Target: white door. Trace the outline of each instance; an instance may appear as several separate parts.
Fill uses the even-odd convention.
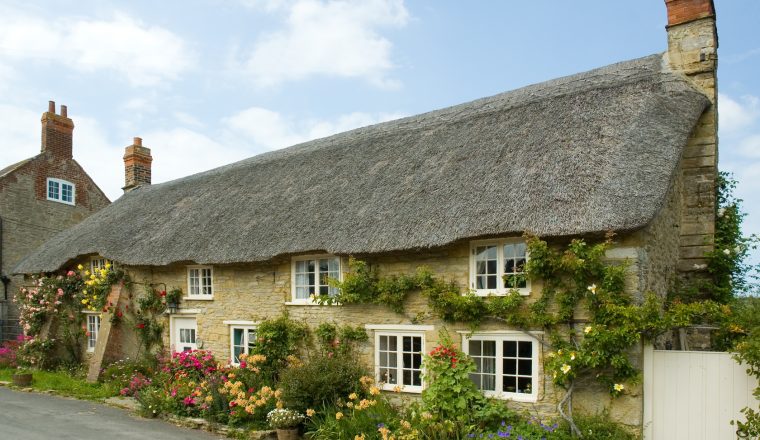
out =
[[[178,317],[173,319],[173,344],[175,352],[180,352],[193,350],[197,349],[196,339],[197,335],[197,322],[195,317]]]

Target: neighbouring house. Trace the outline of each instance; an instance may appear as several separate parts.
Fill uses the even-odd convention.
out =
[[[161,184],[126,185],[130,190],[112,205],[45,243],[16,267],[18,273],[53,272],[95,259],[112,259],[135,280],[181,287],[185,294],[179,310],[166,316],[166,342],[176,351],[203,347],[232,360],[254,342],[257,321],[288,311],[290,316],[314,326],[327,320],[364,325],[371,336],[362,353],[379,376],[413,394],[422,391],[421,357],[437,340],[442,321],[432,318],[420,324],[413,317],[428,310],[424,298],[412,296],[403,315],[378,305],[318,305],[310,298],[312,293],[334,294],[325,279],[345,276],[349,256],[357,256],[388,274],[412,273],[421,265],[479,295],[505,295],[504,276],[521,275],[527,256],[522,234],[526,230],[560,244],[573,237],[598,237],[611,230],[617,233],[616,245],[606,258],[629,261],[627,288],[635,297],[648,290],[664,294],[675,279],[701,271],[714,234],[717,145],[716,69],[717,41],[713,4],[711,0],[668,0],[667,52],[631,60],[444,109],[363,128],[256,156],[227,166]],[[466,325],[448,325],[449,331],[460,332],[464,349],[494,369],[480,372],[483,390],[548,415],[556,412],[557,394],[542,371],[542,334],[516,331],[497,322],[486,322],[473,334]],[[578,395],[577,406],[611,405],[611,415],[625,424],[642,426],[641,393],[633,392],[610,403],[605,393]],[[96,352],[129,355],[128,337],[105,334],[102,329]],[[141,156],[127,163],[127,180],[137,162],[149,168],[149,154],[136,146],[124,157]],[[520,292],[533,300],[541,293],[541,281],[518,285]]]
[[[55,103],[50,100],[48,111],[41,115],[41,150],[38,155],[21,161],[0,170],[0,267],[3,289],[0,293],[0,341],[15,338],[20,332],[18,324],[18,309],[12,304],[13,295],[23,283],[23,277],[12,274],[12,270],[24,257],[54,235],[80,222],[92,214],[110,204],[109,199],[73,157],[73,137],[74,122],[67,116],[67,106],[60,106],[60,114],[56,114]]]

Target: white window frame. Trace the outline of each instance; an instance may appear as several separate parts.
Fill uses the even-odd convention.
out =
[[[415,393],[421,393],[425,386],[424,376],[425,376],[424,362],[426,339],[424,331],[383,330],[376,330],[374,336],[374,352],[375,362],[374,375],[380,386],[383,390],[396,391],[400,388],[400,392]],[[419,337],[421,341],[420,353],[421,361],[419,370],[421,375],[419,386],[403,384],[403,337]],[[380,380],[380,336],[392,336],[397,338],[396,360],[397,358],[396,367],[398,383],[394,384],[385,383]]]
[[[469,355],[469,343],[471,340],[486,341],[495,341],[496,345],[495,358],[495,391],[485,390],[481,391],[485,396],[505,400],[511,400],[523,402],[536,402],[538,398],[539,382],[540,377],[539,366],[541,344],[537,337],[515,332],[501,332],[497,333],[487,332],[482,333],[462,334],[462,345],[463,351]],[[526,342],[532,342],[531,393],[527,393],[507,392],[503,391],[503,341]]]
[[[96,273],[96,270],[104,269],[106,264],[110,264],[112,269],[114,264],[109,260],[103,257],[99,256],[93,256],[90,260],[90,269],[91,273]]]
[[[501,296],[506,295],[513,291],[517,291],[521,295],[526,296],[531,294],[531,284],[530,280],[526,278],[526,286],[522,288],[510,288],[504,287],[504,245],[511,244],[526,243],[522,238],[508,238],[506,239],[480,240],[470,242],[470,252],[469,256],[470,270],[470,288],[476,295],[481,296],[497,295]],[[477,289],[476,276],[477,278],[476,261],[476,248],[483,246],[495,246],[497,253],[497,274],[496,272],[497,285],[497,289]],[[530,258],[527,248],[525,257],[526,265]]]
[[[47,200],[54,201],[68,205],[75,206],[76,202],[76,186],[74,183],[61,179],[48,177],[46,181],[45,193]],[[69,185],[71,188],[71,201],[67,201],[63,199],[63,185]],[[57,197],[50,197],[50,184],[54,183],[57,185],[58,189]]]
[[[242,347],[244,348],[243,353],[250,354],[250,348],[251,342],[249,338],[250,337],[249,332],[250,330],[257,331],[257,327],[254,323],[246,324],[231,323],[229,324],[230,334],[230,364],[236,366],[240,364],[235,359],[234,349],[236,345],[235,346],[234,339],[234,334],[235,330],[243,330],[243,343]]]
[[[213,300],[215,291],[214,286],[214,273],[213,266],[203,265],[192,265],[187,267],[187,293],[184,299],[191,300]],[[204,270],[209,270],[210,272],[209,279],[210,277],[210,294],[198,293],[194,295],[191,286],[191,272],[198,269],[198,291],[203,292],[203,286],[202,281],[203,277],[202,272]]]
[[[343,265],[342,258],[338,256],[330,254],[315,254],[313,255],[303,255],[293,257],[291,263],[291,300],[288,304],[318,305],[319,303],[310,297],[304,298],[297,298],[296,293],[297,289],[296,280],[296,268],[297,262],[304,261],[315,260],[315,283],[319,283],[319,277],[318,264],[317,260],[324,259],[335,259],[338,263],[338,280],[343,281]],[[315,284],[316,291],[321,284]]]
[[[99,334],[99,330],[101,325],[101,315],[98,313],[85,313],[86,321],[86,331],[90,333],[87,337],[87,353],[93,353],[95,350]]]

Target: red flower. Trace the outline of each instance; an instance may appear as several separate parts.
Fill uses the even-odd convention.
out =
[[[136,326],[137,329],[143,329],[145,328],[145,324],[143,323],[138,323]]]
[[[165,297],[167,293],[165,290],[163,291],[161,291],[160,294],[161,297]]]

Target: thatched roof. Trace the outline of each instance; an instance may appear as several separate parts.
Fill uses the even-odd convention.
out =
[[[366,127],[264,154],[223,167],[173,181],[134,190],[71,229],[62,232],[24,260],[15,270],[24,273],[55,270],[77,256],[96,253],[128,265],[165,265],[176,261],[215,264],[269,260],[277,255],[317,251],[348,255],[436,247],[466,238],[532,232],[544,236],[563,236],[612,230],[630,231],[647,225],[663,205],[686,140],[709,101],[682,78],[665,70],[661,55],[654,55],[416,116]]]

